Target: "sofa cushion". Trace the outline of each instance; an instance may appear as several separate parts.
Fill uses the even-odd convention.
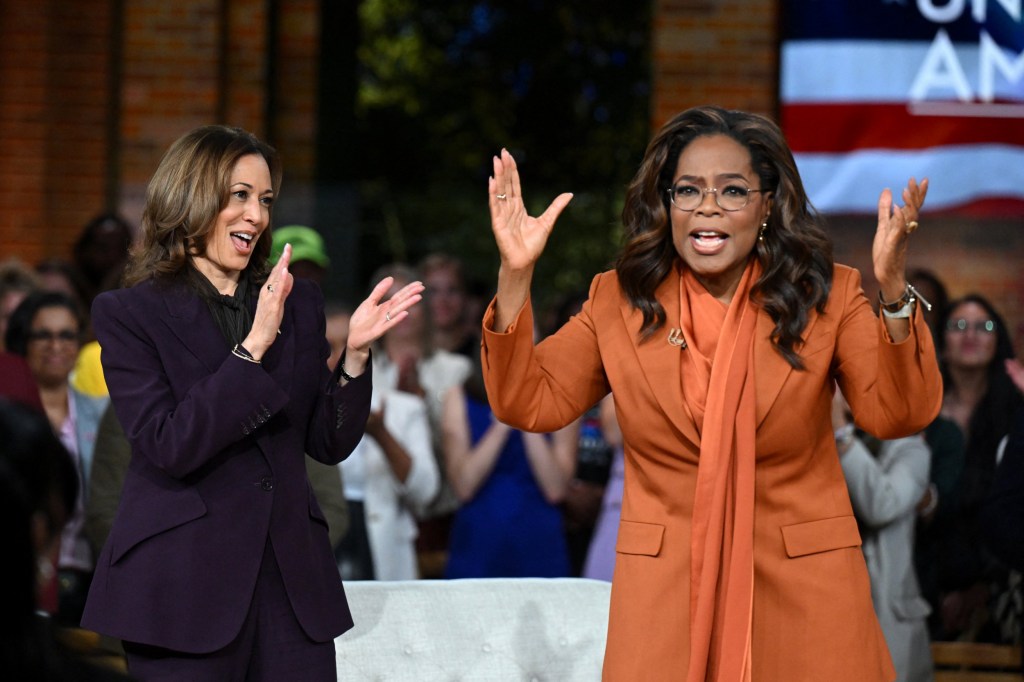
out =
[[[610,582],[573,578],[553,579],[482,579],[399,581],[347,581],[344,586],[356,626],[336,639],[338,679],[343,681],[386,680],[390,682],[513,681],[591,682],[600,679],[607,630]]]

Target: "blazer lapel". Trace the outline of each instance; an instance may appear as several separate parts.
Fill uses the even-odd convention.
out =
[[[754,347],[754,352],[756,395],[756,422],[759,427],[776,401],[787,379],[794,370],[771,342],[771,336],[775,323],[763,309],[759,309]],[[803,340],[811,338],[811,332],[818,319],[818,313],[812,310],[809,315],[808,323],[802,335]],[[803,345],[798,350],[803,351]]]
[[[203,363],[208,370],[213,372],[222,364],[225,358],[226,346],[221,333],[202,299],[193,293],[184,284],[173,284],[162,298],[167,308],[169,327],[174,335],[180,340],[184,347]]]
[[[684,398],[681,380],[681,358],[686,349],[669,343],[668,336],[679,320],[679,277],[676,268],[672,269],[655,291],[655,297],[666,311],[666,324],[648,339],[638,342],[643,315],[627,303],[623,303],[621,310],[628,334],[646,379],[663,411],[682,434],[694,444],[699,446],[700,439],[695,426],[686,415],[683,405]]]

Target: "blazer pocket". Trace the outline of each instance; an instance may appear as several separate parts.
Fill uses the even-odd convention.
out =
[[[142,477],[133,477],[126,485],[124,499],[118,512],[110,539],[111,549],[111,563],[117,562],[134,547],[146,540],[159,534],[204,516],[208,510],[198,492],[193,487],[170,490],[154,485]]]
[[[844,548],[861,546],[861,539],[854,515],[824,519],[781,527],[787,555],[792,558]]]
[[[664,525],[622,520],[619,526],[616,547],[618,553],[639,555],[656,556],[660,553],[665,529]]]

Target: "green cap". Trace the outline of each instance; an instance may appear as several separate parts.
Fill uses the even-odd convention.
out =
[[[324,268],[328,267],[330,261],[327,255],[321,235],[311,227],[298,225],[291,225],[273,229],[272,234],[272,246],[270,256],[270,260],[273,265],[280,257],[285,245],[290,243],[293,248],[291,262],[304,261],[310,261]]]

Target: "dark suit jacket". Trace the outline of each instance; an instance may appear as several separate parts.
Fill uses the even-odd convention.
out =
[[[369,410],[372,374],[368,371],[342,388],[325,364],[328,354],[322,296],[313,284],[297,279],[287,304],[279,336],[259,365],[233,356],[205,303],[182,285],[149,282],[99,295],[93,305],[93,322],[115,411],[132,446],[132,456],[111,534],[99,558],[82,626],[126,640],[194,653],[212,652],[228,644],[238,633],[249,607],[266,542],[271,541],[293,610],[305,632],[315,641],[328,641],[353,625],[328,539],[328,529],[305,476],[304,452],[325,463],[336,463],[349,454],[361,438]]]
[[[981,508],[979,526],[982,530],[986,544],[993,553],[1008,566],[1019,571],[1024,570],[1024,477],[1024,410],[1017,410],[1013,425],[1009,434],[1003,457],[996,470],[994,481],[988,497]]]

